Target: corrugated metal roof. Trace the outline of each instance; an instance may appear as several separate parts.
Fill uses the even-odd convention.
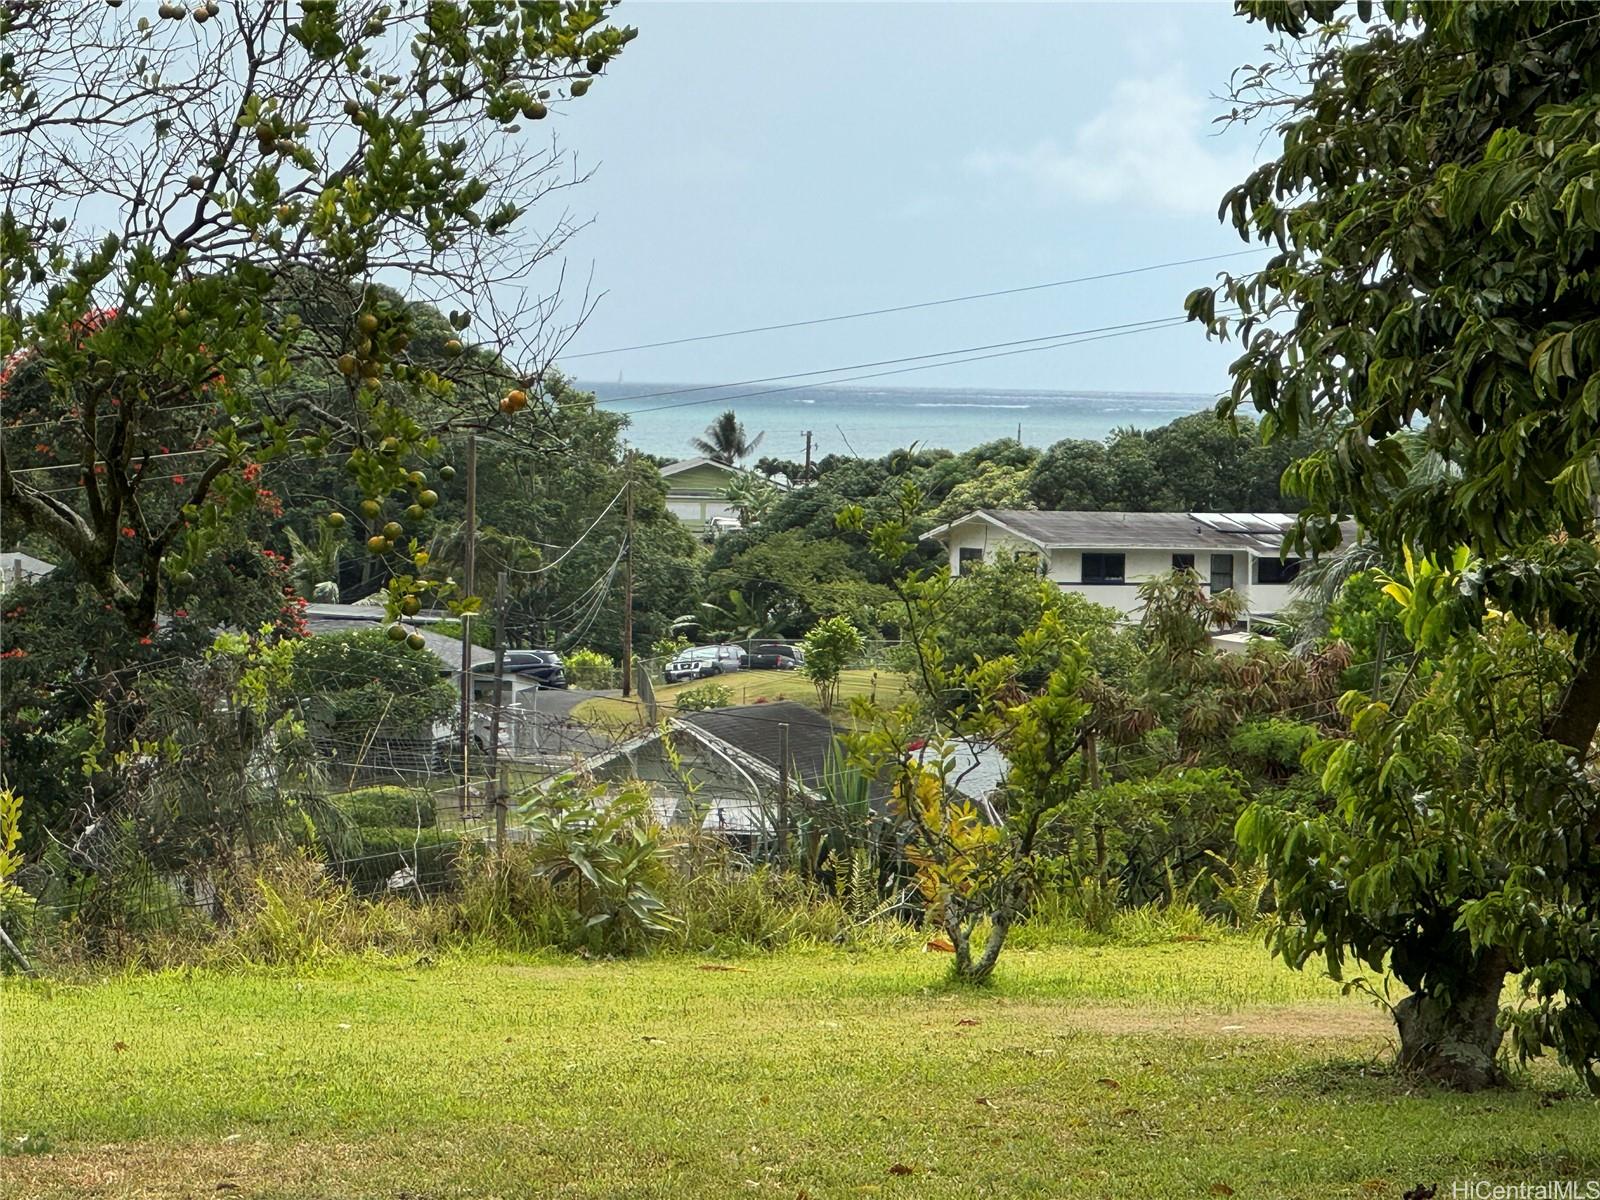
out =
[[[1186,549],[1193,548],[1244,549],[1258,555],[1277,557],[1281,553],[1283,537],[1296,520],[1290,513],[1203,513],[1092,511],[1049,511],[981,509],[930,532],[929,537],[941,537],[952,527],[977,519],[999,526],[1048,549]],[[1354,538],[1355,524],[1348,522],[1344,525],[1346,539]]]

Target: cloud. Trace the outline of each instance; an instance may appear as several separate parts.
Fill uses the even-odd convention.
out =
[[[1251,166],[1250,156],[1212,138],[1206,102],[1186,88],[1174,74],[1120,81],[1113,89],[1107,106],[1076,128],[1067,146],[1046,138],[1025,151],[989,150],[971,153],[963,164],[970,173],[997,180],[1019,182],[1035,189],[1043,200],[1143,206],[1185,213],[1214,213],[1225,190],[1242,180]]]

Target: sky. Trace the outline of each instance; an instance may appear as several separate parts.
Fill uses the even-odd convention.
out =
[[[1215,216],[1221,194],[1248,171],[1261,141],[1259,131],[1215,127],[1230,71],[1260,57],[1267,35],[1220,3],[1154,4],[693,3],[635,0],[617,10],[640,34],[585,97],[556,111],[560,139],[595,176],[565,198],[575,216],[593,220],[566,248],[567,295],[586,277],[602,298],[568,349],[578,353],[1111,272],[1246,248]],[[1249,267],[1250,256],[921,311],[636,352],[562,358],[562,368],[585,380],[735,382],[1179,315],[1183,297],[1224,266]],[[925,370],[886,381],[906,385],[1203,393],[1223,389],[1230,350],[1183,326],[1070,347]]]

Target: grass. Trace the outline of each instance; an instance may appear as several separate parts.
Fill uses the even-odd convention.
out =
[[[784,699],[816,705],[816,690],[807,678],[795,671],[751,671],[735,673],[706,680],[657,685],[657,702],[661,712],[672,713],[678,695],[685,690],[711,682],[729,688],[737,705]],[[906,681],[903,675],[893,671],[864,668],[842,672],[839,691],[839,705],[844,706],[854,696],[876,696],[880,701],[891,702],[906,689]],[[634,699],[625,700],[615,697],[600,697],[585,701],[574,708],[573,719],[590,724],[643,726],[645,718],[643,705]]]
[[[623,963],[459,959],[403,964],[347,961],[313,975],[181,973],[124,977],[85,986],[10,981],[3,987],[3,1196],[487,1197],[502,1196],[642,1197],[1303,1196],[1397,1197],[1409,1186],[1466,1179],[1600,1178],[1600,1110],[1552,1068],[1539,1068],[1515,1091],[1468,1097],[1413,1089],[1382,1066],[1388,1031],[1382,1015],[1323,980],[1282,970],[1251,941],[1007,953],[998,985],[981,993],[947,987],[940,955],[811,951],[707,964],[682,958]]]

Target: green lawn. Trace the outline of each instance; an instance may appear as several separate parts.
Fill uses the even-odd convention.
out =
[[[815,688],[809,680],[795,671],[750,671],[734,673],[709,680],[656,685],[658,707],[667,715],[673,715],[676,696],[685,690],[713,682],[729,689],[737,705],[784,699],[790,699],[813,705],[817,702]],[[872,669],[857,669],[842,672],[838,700],[841,706],[854,696],[874,696],[883,702],[891,702],[906,689],[905,676],[893,671]],[[574,719],[594,724],[643,724],[644,708],[634,699],[596,698],[579,704],[573,711]]]
[[[1324,981],[1282,971],[1252,942],[1008,952],[998,985],[985,993],[948,989],[941,955],[796,953],[715,964],[679,959],[617,964],[561,960],[340,965],[311,975],[191,973],[128,977],[88,986],[9,982],[3,986],[3,1196],[214,1196],[439,1198],[521,1196],[648,1197],[1309,1196],[1397,1197],[1411,1185],[1483,1177],[1504,1181],[1600,1177],[1600,1109],[1554,1069],[1540,1068],[1515,1091],[1470,1097],[1412,1090],[1383,1067],[1388,1029],[1378,1013]]]

